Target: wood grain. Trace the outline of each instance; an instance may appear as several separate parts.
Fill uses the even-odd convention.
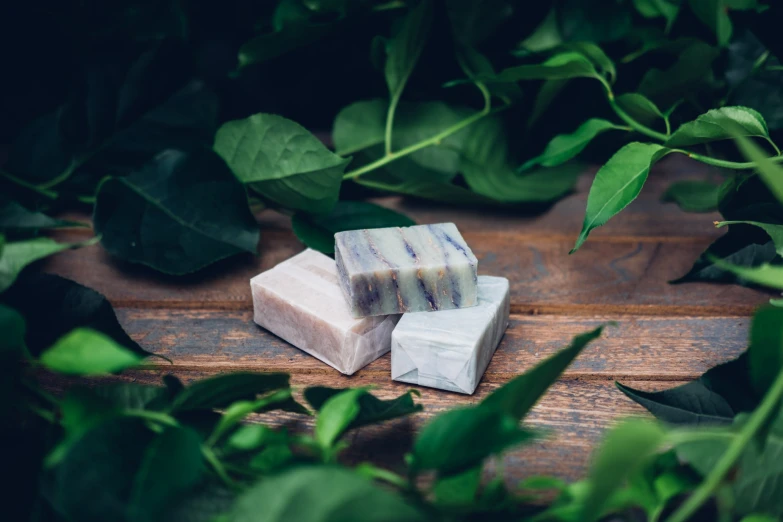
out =
[[[570,378],[593,379],[639,379],[682,380],[693,379],[714,365],[738,355],[747,345],[749,319],[732,317],[681,318],[636,316],[616,317],[574,317],[551,315],[534,316],[514,315],[509,328],[489,366],[479,389],[508,380],[568,345],[574,336],[613,320],[618,320],[617,326],[607,328],[603,336],[588,347],[566,372]],[[385,355],[350,377],[345,376],[253,323],[250,311],[164,310],[122,309],[117,312],[121,323],[132,337],[146,349],[169,358],[174,363],[172,368],[162,361],[161,370],[231,371],[241,369],[260,371],[280,371],[318,376],[330,385],[343,387],[354,386],[368,379],[381,388],[390,380],[390,354]]]

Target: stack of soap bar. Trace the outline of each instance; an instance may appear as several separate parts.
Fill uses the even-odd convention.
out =
[[[469,394],[474,392],[508,325],[510,304],[508,279],[499,277],[479,276],[478,281],[478,305],[474,307],[428,314],[407,314],[403,316],[392,334],[392,378],[398,381]]]
[[[332,259],[318,252],[309,249],[252,278],[250,282],[254,305],[254,321],[258,324],[292,344],[345,374],[350,375],[389,351],[392,332],[400,316],[380,316],[357,319],[352,316],[338,283],[336,265]]]
[[[477,260],[453,223],[338,232],[335,236],[335,256],[340,284],[348,302],[351,314],[355,317],[444,310],[471,307],[477,304]]]

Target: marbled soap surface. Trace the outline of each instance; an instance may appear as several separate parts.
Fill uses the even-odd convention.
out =
[[[332,258],[308,248],[301,253],[254,277],[250,282],[254,306],[254,321],[264,328],[343,373],[350,375],[389,351],[392,331],[401,316],[380,316],[357,319],[352,316],[338,283],[336,265]]]
[[[348,231],[335,234],[335,258],[342,288],[354,317],[359,317],[412,312],[436,311],[476,306],[477,300],[477,260],[453,223]]]
[[[444,311],[430,314],[405,314],[399,322],[392,335],[392,378],[398,381],[468,394],[474,392],[509,324],[510,301],[508,279],[481,275],[478,279],[478,305],[470,308]]]

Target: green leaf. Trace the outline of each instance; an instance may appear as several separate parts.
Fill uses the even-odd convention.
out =
[[[380,99],[355,102],[340,111],[334,121],[332,136],[336,153],[343,157],[374,145],[383,144],[385,139],[385,123],[388,106],[388,101]]]
[[[290,389],[281,389],[273,392],[256,400],[249,401],[245,400],[237,401],[231,404],[223,413],[209,440],[213,443],[217,441],[224,435],[251,413],[259,413],[275,409],[280,406],[284,406],[291,403],[293,400]],[[307,413],[307,409],[301,408],[300,413]],[[293,404],[299,404],[294,401]]]
[[[591,118],[582,123],[573,133],[556,135],[548,144],[542,154],[527,161],[522,167],[523,171],[537,164],[547,167],[553,167],[561,164],[575,157],[598,135],[609,130],[628,130],[630,129],[599,118]]]
[[[329,398],[318,411],[314,433],[316,441],[324,448],[330,448],[354,420],[359,415],[360,409],[358,402],[359,397],[367,392],[365,388],[357,388],[355,389],[347,389]]]
[[[684,123],[670,136],[665,145],[672,148],[691,146],[697,144],[720,140],[729,139],[738,135],[758,137],[770,140],[768,129],[763,117],[755,110],[744,107],[722,107],[717,109],[713,109],[699,116],[693,121]]]
[[[689,0],[689,6],[699,20],[709,27],[715,35],[719,46],[725,46],[729,43],[732,33],[732,23],[728,13],[727,0]]]
[[[655,18],[662,17],[666,19],[666,23],[667,29],[671,26],[678,15],[680,10],[680,1],[676,0],[634,0],[633,2],[636,9],[640,14],[646,18]]]
[[[347,230],[366,229],[390,227],[404,227],[416,224],[413,220],[395,211],[368,202],[354,201],[339,201],[329,214],[316,216],[299,212],[293,216],[292,223],[293,231],[299,239],[309,247],[327,254],[332,254],[334,250],[334,233]]]
[[[719,50],[697,39],[682,39],[672,42],[671,50],[676,54],[676,61],[668,68],[664,70],[654,68],[648,69],[636,90],[640,93],[653,100],[659,106],[669,106],[682,99],[688,97],[706,85],[712,77],[712,64],[719,54]]]
[[[775,307],[763,307],[754,314],[751,326],[750,339],[750,345],[748,349],[748,362],[752,384],[760,397],[764,395],[783,368],[783,309]]]
[[[186,153],[176,150],[163,151],[141,169],[128,176],[104,179],[97,190],[97,199],[93,216],[96,232],[102,235],[101,243],[111,254],[129,262],[142,264],[168,274],[179,275],[193,272],[221,259],[244,252],[255,253],[259,238],[258,227],[249,209],[245,191],[218,156],[206,149]]]
[[[388,54],[384,70],[385,78],[393,104],[399,99],[426,43],[433,17],[433,10],[431,0],[423,0],[411,10],[405,19],[399,31],[390,41],[387,48]]]
[[[513,379],[493,392],[482,401],[483,406],[494,410],[503,412],[517,421],[524,418],[550,386],[590,342],[601,336],[604,326],[601,326],[593,330],[576,336],[569,346],[543,361],[527,372]]]
[[[504,203],[547,202],[560,198],[573,188],[582,169],[577,163],[549,169],[541,169],[531,172],[517,173],[509,164],[509,154],[506,133],[501,121],[496,118],[484,118],[470,126],[464,140],[460,169],[469,187],[478,194]]]
[[[464,45],[457,49],[457,60],[464,73],[472,80],[480,80],[482,78],[495,76],[496,71],[489,59],[472,47]],[[518,85],[513,83],[490,83],[487,87],[491,95],[496,97],[502,100],[506,103],[512,103],[521,100],[522,96],[522,91]]]
[[[501,452],[510,447],[532,439],[532,433],[518,428],[518,420],[501,409],[481,405],[475,407],[457,408],[439,415],[426,424],[416,438],[413,448],[413,461],[412,465],[415,470],[436,470],[441,474],[457,473],[477,465],[487,457]]]
[[[195,410],[228,408],[232,403],[243,400],[250,401],[255,400],[257,395],[263,394],[275,390],[289,388],[289,375],[284,373],[264,373],[236,372],[199,380],[188,386],[175,397],[170,410],[177,413]]]
[[[7,306],[0,304],[0,329],[3,333],[0,337],[0,365],[8,364],[12,361],[21,357],[25,350],[25,322],[23,317],[15,310]]]
[[[747,267],[733,264],[713,257],[713,261],[717,267],[730,272],[737,276],[747,283],[751,283],[771,288],[783,290],[783,266],[775,265],[771,265],[767,263],[752,267]]]
[[[78,328],[61,338],[50,348],[42,353],[39,359],[41,364],[48,369],[60,373],[79,375],[97,375],[115,372],[137,365],[141,362],[142,358],[130,350],[118,344],[111,338],[99,332],[86,328]]]
[[[416,522],[426,520],[424,516],[405,501],[403,497],[377,487],[369,480],[345,468],[323,467],[298,467],[261,481],[242,494],[236,502],[233,510],[226,518],[226,522],[281,522],[286,521],[309,522]]]
[[[220,127],[215,138],[215,151],[226,160],[228,165],[240,181],[246,184],[264,197],[286,208],[316,213],[327,213],[337,201],[344,169],[350,161],[331,152],[316,137],[295,122],[276,115],[259,113],[245,119],[226,122]]]
[[[622,110],[638,122],[648,126],[660,120],[667,119],[657,106],[650,100],[643,95],[638,93],[626,93],[618,96],[615,100]]]
[[[125,409],[143,410],[147,409],[154,410],[162,410],[167,406],[173,395],[170,389],[164,386],[148,385],[132,382],[113,382],[111,383],[105,383],[92,388],[93,393],[104,400],[114,408]]]
[[[516,82],[524,80],[557,79],[566,79],[582,77],[601,78],[593,63],[581,53],[572,51],[556,54],[540,64],[520,65],[506,68],[493,77],[482,78],[483,81],[492,82]]]
[[[683,210],[687,212],[711,212],[717,210],[720,191],[720,186],[707,181],[687,180],[672,183],[662,196],[661,200],[665,202],[674,202]]]
[[[566,43],[561,46],[563,49],[576,51],[582,54],[594,63],[595,65],[602,74],[608,76],[610,83],[614,83],[616,76],[616,68],[613,62],[598,45],[591,42],[581,41],[583,42],[572,42]]]
[[[151,355],[130,338],[120,324],[110,303],[100,293],[60,276],[36,272],[25,274],[7,291],[2,296],[2,301],[11,306],[23,315],[28,326],[25,341],[31,355],[37,356],[63,336],[77,328],[88,328],[105,334],[116,342],[141,357]],[[40,306],[45,302],[46,307]]]
[[[95,244],[95,239],[80,243],[59,243],[49,238],[38,238],[5,243],[0,255],[0,293],[12,286],[15,281],[24,268],[35,262],[65,250]]]
[[[589,4],[579,0],[564,0],[557,8],[560,31],[564,39],[570,41],[615,41],[627,35],[632,28],[632,21],[631,16],[633,12],[629,2],[619,3],[615,0],[593,0]]]
[[[654,455],[664,441],[665,433],[659,426],[649,421],[637,420],[627,420],[615,427],[606,435],[597,452],[588,476],[588,493],[584,503],[580,519],[587,522],[600,519],[604,514],[604,510],[613,494]]]
[[[158,434],[147,428],[141,420],[127,418],[104,423],[91,430],[75,443],[53,471],[51,499],[58,512],[73,520],[91,521],[120,520],[140,521],[154,520],[174,498],[197,484],[204,474],[204,466],[201,456],[200,439],[196,433],[186,428],[164,427]]]
[[[31,211],[14,201],[5,198],[5,196],[0,196],[0,231],[8,231],[20,233],[27,232],[33,233],[38,230],[45,229],[71,227],[89,227],[88,224],[71,221],[56,219],[39,212]]]
[[[555,48],[563,42],[558,25],[557,14],[557,10],[552,8],[532,33],[519,43],[519,47],[527,53],[535,53],[549,50]]]
[[[382,400],[367,392],[359,395],[357,403],[359,407],[359,412],[349,424],[346,430],[357,428],[371,424],[376,424],[388,420],[409,415],[422,410],[422,405],[414,403],[413,396],[420,394],[415,390],[411,390],[393,399]],[[329,399],[346,390],[317,386],[305,389],[304,396],[308,403],[315,409],[320,411]]]
[[[757,166],[757,172],[773,195],[775,196],[778,202],[783,203],[783,168],[772,161],[769,158],[757,145],[740,135],[734,134],[739,150],[750,160],[756,162]]]
[[[432,489],[438,504],[450,506],[472,506],[475,502],[481,479],[482,466],[479,465],[458,473],[450,475],[439,475]]]
[[[772,240],[774,244],[776,253],[781,256],[783,256],[783,225],[777,224],[763,223],[755,221],[723,221],[714,223],[716,227],[722,227],[728,225],[746,224],[758,227],[764,230]]]
[[[536,95],[532,111],[527,124],[527,129],[531,129],[534,125],[550,107],[553,102],[568,83],[569,79],[558,79],[554,80],[547,80],[543,81],[541,86]]]
[[[664,147],[656,144],[634,142],[626,145],[611,157],[608,161],[597,173],[589,192],[585,217],[582,230],[571,253],[575,252],[585,241],[592,230],[604,224],[613,216],[620,212],[638,196],[646,180],[652,165],[670,151]]]

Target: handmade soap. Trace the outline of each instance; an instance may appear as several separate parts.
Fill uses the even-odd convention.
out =
[[[353,316],[359,317],[414,312],[434,311],[470,307],[477,304],[477,260],[453,223],[338,232],[335,236],[335,256],[340,283]]]
[[[478,305],[470,308],[444,311],[431,314],[405,314],[399,322],[392,335],[392,379],[398,381],[468,394],[473,394],[508,325],[510,304],[508,279],[499,277],[479,276],[478,281]]]
[[[359,319],[352,317],[338,283],[336,265],[332,259],[316,251],[308,249],[303,252],[252,278],[250,282],[254,306],[254,321],[264,328],[343,373],[350,375],[390,350],[391,333],[401,316],[397,315],[370,317]]]

